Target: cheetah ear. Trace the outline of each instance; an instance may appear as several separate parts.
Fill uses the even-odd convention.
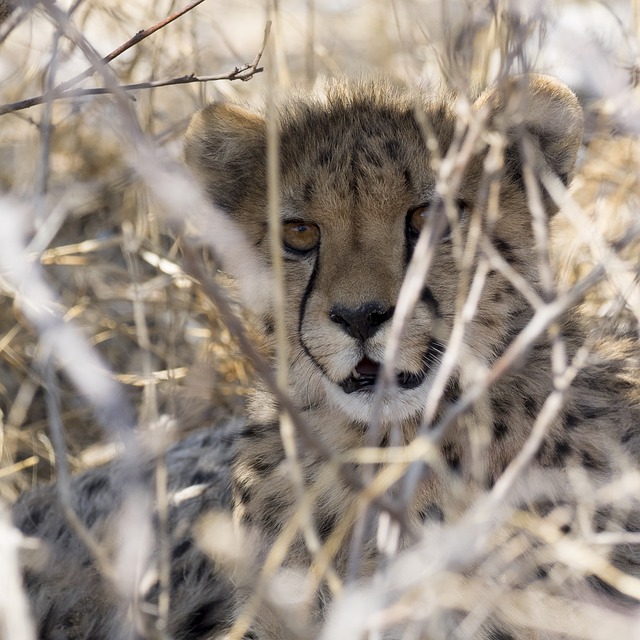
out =
[[[583,117],[582,110],[574,93],[560,81],[549,76],[532,74],[512,77],[484,92],[475,103],[476,110],[488,110],[488,123],[491,128],[504,134],[508,140],[505,150],[505,171],[515,179],[522,182],[522,136],[527,136],[534,142],[541,153],[542,162],[535,168],[537,172],[544,170],[546,164],[567,186],[572,179],[583,134]]]
[[[213,103],[194,114],[185,136],[185,160],[198,177],[215,204],[227,212],[234,214],[264,193],[266,186],[265,168],[266,158],[266,129],[263,117],[236,105]]]

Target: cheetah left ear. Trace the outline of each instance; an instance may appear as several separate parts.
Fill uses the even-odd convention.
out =
[[[234,104],[212,103],[194,114],[185,136],[185,161],[200,180],[214,203],[233,217],[240,218],[250,210],[260,210],[262,198],[266,188],[266,125],[262,116]]]
[[[543,160],[535,168],[537,172],[544,170],[545,165],[557,175],[565,185],[569,184],[573,176],[578,152],[582,141],[583,131],[583,117],[582,110],[574,93],[560,81],[549,76],[529,74],[509,78],[484,92],[477,100],[474,105],[477,110],[488,110],[488,124],[492,129],[504,134],[508,140],[505,150],[505,171],[514,179],[522,182],[522,140],[526,135],[537,145]]]

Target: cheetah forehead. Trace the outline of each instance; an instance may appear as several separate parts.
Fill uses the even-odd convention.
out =
[[[324,190],[362,190],[364,185],[372,188],[382,180],[400,177],[416,192],[426,188],[435,178],[429,174],[430,156],[443,156],[452,144],[456,133],[481,123],[505,136],[505,165],[514,176],[518,173],[520,142],[525,133],[536,140],[544,163],[566,181],[571,177],[582,133],[582,112],[573,93],[557,80],[541,76],[524,76],[508,80],[482,94],[471,108],[457,109],[458,96],[442,91],[422,91],[400,88],[385,80],[332,82],[323,94],[297,95],[281,100],[272,113],[278,122],[281,183],[283,193],[295,186],[303,197],[312,195],[313,187],[306,178],[313,176]],[[236,105],[213,103],[194,116],[186,135],[185,156],[216,204],[242,222],[252,211],[261,213],[265,210],[267,129],[264,117]],[[487,150],[486,136],[476,144],[475,156]],[[465,114],[462,123],[458,111]]]

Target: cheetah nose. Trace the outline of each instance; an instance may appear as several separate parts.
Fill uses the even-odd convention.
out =
[[[342,326],[345,332],[349,335],[363,342],[375,334],[382,324],[392,317],[395,307],[384,308],[381,304],[370,302],[355,308],[350,308],[342,306],[335,306],[330,310],[329,317],[331,321]]]
[[[367,377],[376,377],[380,369],[380,364],[371,360],[371,359],[365,356],[355,367],[355,371],[362,376]]]

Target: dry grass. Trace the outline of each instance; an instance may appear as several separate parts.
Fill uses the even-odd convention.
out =
[[[0,180],[8,197],[2,201],[6,210],[19,203],[30,220],[24,220],[31,254],[37,256],[43,276],[56,295],[60,313],[76,327],[109,365],[113,378],[121,383],[128,399],[137,410],[141,426],[153,423],[163,412],[180,417],[179,432],[241,410],[250,372],[214,309],[192,281],[182,275],[176,263],[181,251],[163,224],[132,164],[132,149],[119,126],[109,97],[85,97],[3,115],[0,125],[1,149]],[[0,407],[3,423],[1,496],[11,501],[26,486],[53,478],[53,449],[47,433],[41,374],[37,364],[38,336],[21,311],[18,293],[4,280],[0,304],[1,330]],[[188,15],[138,46],[115,65],[119,83],[175,77],[203,70],[201,57],[209,57],[206,73],[233,69],[230,52],[213,55],[206,49],[199,55],[194,30],[197,18]],[[40,94],[45,84],[55,30],[42,11],[34,11],[4,42],[2,102]],[[183,86],[136,93],[136,116],[158,152],[179,159],[182,133],[192,111],[204,100],[202,87]],[[75,470],[103,461],[109,451],[94,447],[105,440],[91,408],[59,373],[60,397],[71,466]],[[152,25],[165,16],[168,8],[140,3],[114,10],[97,3],[83,3],[74,15],[76,23],[103,48],[132,36],[130,24]],[[61,41],[55,83],[87,65],[69,41]],[[256,38],[250,63],[260,47],[260,38]]]
[[[531,68],[560,75],[578,91],[586,108],[588,128],[575,199],[557,219],[557,257],[561,287],[569,287],[597,264],[604,263],[607,277],[586,294],[586,316],[610,319],[614,331],[634,332],[640,319],[639,244],[640,152],[636,138],[640,98],[634,82],[638,75],[638,7],[619,2],[610,9],[597,2],[566,2],[553,5],[498,3],[495,12],[480,7],[480,3],[413,0],[390,2],[283,2],[278,8],[250,2],[204,3],[134,46],[109,64],[112,74],[100,69],[74,87],[80,90],[186,77],[223,75],[254,60],[261,47],[267,17],[273,21],[268,50],[261,63],[268,70],[247,82],[220,80],[109,94],[47,100],[41,105],[0,115],[0,222],[0,234],[17,243],[26,264],[49,289],[48,317],[72,328],[81,346],[77,352],[58,350],[42,337],[48,325],[28,309],[29,297],[15,284],[23,281],[0,260],[0,500],[10,504],[22,490],[56,478],[56,451],[48,428],[47,387],[59,401],[68,463],[73,472],[110,460],[117,449],[100,413],[77,378],[84,347],[100,357],[118,388],[118,402],[129,404],[141,431],[156,434],[162,416],[169,416],[169,438],[240,413],[252,379],[252,365],[200,284],[184,272],[183,249],[173,230],[182,205],[188,211],[191,201],[177,193],[159,194],[160,181],[181,158],[181,137],[192,111],[210,99],[221,98],[262,104],[269,87],[310,86],[326,75],[387,72],[411,84],[444,82],[466,94],[484,86],[505,69]],[[74,35],[53,3],[22,4],[0,27],[0,103],[8,104],[40,95],[91,66],[88,44],[104,56],[143,28],[150,27],[180,8],[176,3],[145,0],[117,3],[88,0],[74,3],[72,21],[79,33]],[[427,608],[437,590],[484,602],[474,584],[459,584],[457,576],[441,572],[426,591],[423,574],[403,578],[400,567],[392,577],[393,589],[406,594],[406,602],[378,608],[376,615],[402,618],[419,601]],[[353,596],[363,617],[349,622],[354,637],[368,626],[369,598],[381,597],[373,588]],[[343,637],[341,611],[352,611],[347,598],[324,634],[326,638]],[[586,611],[581,627],[587,630],[600,611]],[[553,601],[550,606],[562,627],[563,604]],[[201,256],[213,274],[216,260],[203,248]],[[476,623],[471,615],[464,624],[470,634]],[[7,531],[0,529],[0,541],[12,542]],[[503,605],[524,610],[529,602]],[[167,210],[173,208],[173,224],[167,224]],[[431,556],[421,547],[421,564]]]

